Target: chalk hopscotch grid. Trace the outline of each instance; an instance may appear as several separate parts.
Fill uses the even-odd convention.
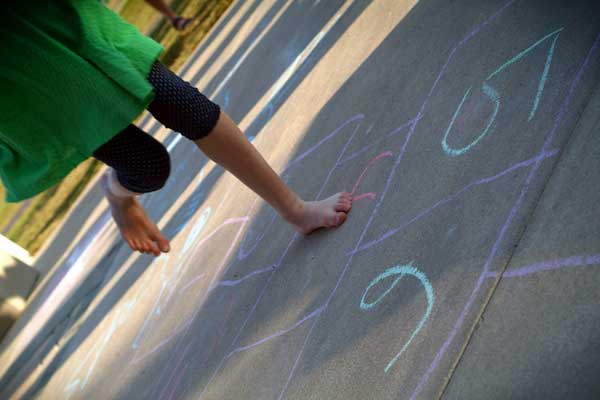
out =
[[[452,341],[460,329],[472,304],[476,297],[478,292],[489,273],[489,269],[492,262],[499,247],[515,216],[520,209],[524,198],[528,191],[530,183],[534,180],[541,165],[542,159],[537,159],[527,177],[519,196],[515,202],[494,244],[477,282],[468,300],[455,324],[427,370],[422,376],[417,386],[411,396],[411,400],[416,398],[437,367]],[[570,86],[569,91],[558,112],[551,130],[547,136],[545,141],[540,151],[540,156],[547,153],[558,128],[565,114],[569,105],[576,86],[579,82],[588,64],[592,54],[596,49],[600,40],[600,34],[598,34],[593,44]]]
[[[338,166],[349,145],[354,137],[357,133],[360,126],[359,123],[364,119],[364,115],[359,114],[350,118],[337,128],[329,135],[291,161],[283,172],[289,171],[290,167],[296,164],[315,150],[352,122],[359,122],[350,137],[346,142],[338,158],[334,163],[323,183],[318,193],[315,197],[315,200],[318,200],[325,189],[333,173]],[[198,399],[201,399],[205,391],[216,376],[224,363],[230,356],[236,352],[235,347],[246,325],[249,321],[268,288],[276,270],[270,274],[248,314],[244,321],[238,330],[234,339],[229,347],[234,349],[228,353],[223,357],[201,392]],[[278,269],[282,264],[284,259],[292,245],[300,235],[295,233],[282,254],[276,264]],[[264,342],[288,332],[292,329],[275,336],[267,338]],[[303,322],[310,318],[304,318]],[[317,316],[320,312],[315,314]]]
[[[482,27],[486,25],[494,19],[506,8],[516,0],[512,0],[506,4],[497,12],[472,32],[456,46],[452,50],[446,62],[437,77],[418,113],[415,118],[395,129],[384,137],[400,132],[406,128],[410,128],[400,152],[389,174],[383,191],[371,214],[367,223],[361,234],[353,252],[349,253],[349,258],[337,280],[336,284],[325,304],[318,309],[309,314],[309,316],[320,316],[323,311],[326,310],[335,294],[349,267],[357,250],[360,246],[391,184],[395,171],[400,163],[418,122],[422,118],[425,107],[457,49],[464,44],[477,33]],[[308,334],[297,356],[291,371],[284,387],[278,398],[282,398],[292,378],[306,344],[317,322],[313,322]],[[254,343],[243,348],[248,349],[288,332],[301,324],[295,323],[293,327],[269,336]],[[239,331],[232,347],[234,346],[247,321],[253,313],[258,303],[264,294],[266,288],[271,280],[270,276],[249,315]],[[234,350],[224,357],[211,378],[205,386],[203,391],[199,397],[200,399],[206,389],[210,384],[220,369],[225,359],[237,351]],[[354,157],[352,155],[346,159],[343,159],[344,162]],[[300,320],[304,322],[309,319],[305,317]],[[304,157],[302,155],[297,158],[298,161]],[[345,149],[341,152],[344,153]]]
[[[234,349],[225,355],[215,372],[205,387],[206,389],[214,377],[219,371],[224,361],[234,354],[254,347],[264,343],[274,338],[287,333],[299,326],[309,319],[316,317],[311,326],[302,347],[299,352],[284,387],[279,397],[282,398],[292,378],[306,344],[322,312],[326,309],[334,295],[350,264],[353,256],[358,251],[366,249],[359,247],[388,189],[395,171],[401,160],[410,139],[416,127],[416,124],[422,117],[424,109],[432,93],[457,49],[464,44],[477,33],[482,28],[495,18],[507,7],[515,1],[509,2],[495,14],[477,28],[454,48],[451,52],[446,63],[439,74],[423,105],[417,117],[407,123],[406,126],[410,126],[410,129],[400,154],[397,159],[389,175],[384,190],[371,215],[354,251],[348,254],[350,258],[343,270],[331,294],[325,304],[307,315],[294,324],[290,328],[285,329],[251,344]],[[435,208],[457,198],[464,191],[473,186],[490,182],[499,178],[516,169],[534,165],[525,184],[525,190],[522,190],[516,204],[520,205],[527,189],[542,161],[557,154],[558,149],[546,150],[546,144],[539,155],[535,157],[516,164],[506,170],[488,178],[484,178],[471,183],[449,198],[439,202],[431,209],[414,218],[415,220],[430,212],[434,208]],[[514,206],[507,221],[501,230],[501,234],[494,245],[485,266],[486,277],[488,277],[487,270],[508,227],[517,210]],[[270,282],[273,275],[271,275],[265,284],[253,307],[238,332],[233,342],[231,348],[235,345],[246,324],[262,298]],[[353,158],[369,149],[363,149],[338,162],[340,164]],[[422,385],[429,377],[424,375],[425,379],[421,380],[412,397],[416,396],[422,387]],[[288,246],[281,258],[278,266],[280,266],[287,252]],[[304,156],[302,155],[295,160],[300,161]],[[313,147],[320,147],[322,141]],[[480,285],[477,285],[474,291],[476,293]],[[296,238],[295,236],[290,242],[290,246]],[[329,177],[337,165],[330,171]],[[469,301],[465,307],[467,309],[470,305]],[[369,148],[374,147],[375,143],[372,143]],[[445,347],[442,346],[441,351],[445,351]],[[544,72],[547,73],[547,66]],[[555,123],[555,128],[559,124]],[[377,243],[372,243],[369,247]],[[551,142],[547,140],[548,145]],[[454,336],[450,335],[450,339]]]
[[[547,138],[539,155],[519,163],[491,177],[480,179],[469,184],[449,198],[441,201],[429,209],[415,217],[411,222],[427,214],[439,206],[457,198],[463,192],[473,186],[491,182],[517,169],[534,165],[527,178],[519,196],[500,232],[499,236],[493,246],[482,274],[486,279],[492,276],[488,273],[489,267],[506,232],[521,204],[525,195],[543,160],[554,156],[558,153],[558,149],[548,149],[567,107],[575,87],[581,76],[582,72],[590,57],[591,51],[584,65],[580,70],[570,90],[566,103],[560,110],[550,135]],[[314,316],[316,316],[295,361],[291,372],[279,397],[282,398],[297,366],[306,344],[321,314],[327,307],[352,260],[350,259],[341,274],[337,284],[325,305],[319,308],[303,318],[291,327],[252,344],[235,350],[229,353],[226,358],[237,352],[248,349],[261,344],[272,338],[288,332]],[[389,183],[401,159],[418,121],[422,118],[422,113],[429,98],[452,57],[457,49],[464,44],[485,25],[495,18],[507,7],[514,2],[512,0],[485,22],[454,48],[425,101],[418,116],[411,122],[411,128],[401,152],[388,178]],[[529,271],[546,270],[552,268],[559,268],[563,266],[584,265],[591,265],[600,261],[599,257],[591,256],[584,258],[580,255],[566,260],[562,263],[543,263],[530,267],[525,267]],[[434,370],[437,366],[436,360],[440,359],[447,347],[443,345],[440,349],[433,364],[422,378],[411,397],[416,397],[429,377],[428,372]],[[351,258],[357,251],[365,249],[358,247],[373,218],[371,218],[364,230],[356,249],[348,254]],[[374,216],[385,195],[389,186],[388,183],[371,215]],[[470,298],[476,294],[481,285],[479,280]],[[454,335],[452,331],[444,344],[451,342]],[[472,301],[466,303],[461,316],[466,312]],[[547,62],[544,69],[544,77],[547,73],[549,64]],[[539,100],[537,96],[532,113]],[[458,318],[461,325],[464,318]],[[377,243],[388,237],[387,236],[377,241]],[[553,49],[555,41],[551,44]]]
[[[260,302],[272,278],[273,274],[282,264],[287,252],[299,235],[295,235],[292,239],[279,259],[277,263],[253,271],[238,280],[231,280],[221,281],[216,284],[211,284],[208,291],[209,292],[218,287],[229,287],[234,286],[251,277],[259,274],[271,272],[271,275],[267,279],[262,290],[234,339],[230,348],[235,346],[246,324],[253,314],[256,307]],[[355,122],[359,122],[365,117],[361,113],[350,118],[339,126],[333,132],[322,139],[320,141],[298,156],[287,166],[284,172],[289,171],[290,167],[294,166],[313,152],[326,142],[342,132],[344,128]],[[359,126],[358,124],[339,157],[338,160],[330,170],[328,175],[316,199],[320,198],[322,192],[326,186],[334,170],[350,159],[355,157],[357,153],[364,153],[363,149],[351,155],[344,160],[341,160],[346,151],[347,147],[357,133]],[[135,357],[134,362],[138,362],[156,351],[170,341],[177,335],[188,328],[195,316],[191,316],[186,322],[181,324],[181,329],[178,329],[161,342],[151,350],[140,357]],[[354,194],[362,181],[367,170],[377,161],[381,158],[390,156],[391,152],[384,152],[369,162],[367,166],[354,185],[352,193]],[[244,259],[254,249],[264,236],[264,233],[259,236],[257,241],[248,252],[241,248],[238,254],[238,259]],[[410,125],[412,120],[401,125],[383,137],[385,138],[390,137],[397,134]],[[253,347],[259,344],[254,344],[241,349],[235,349],[225,356],[217,368],[213,377],[218,371],[223,362],[232,355],[242,350]],[[275,337],[281,336],[297,327],[301,323],[296,323],[293,327],[277,333],[261,341],[261,344]],[[319,308],[306,317],[302,319],[302,323],[317,314],[323,309]],[[355,197],[355,201],[363,197],[368,197],[372,198],[373,193],[365,193]],[[272,224],[268,223],[267,229]]]
[[[276,263],[263,268],[259,268],[236,280],[222,280],[215,284],[214,283],[209,286],[208,292],[210,292],[218,287],[233,287],[254,276],[265,273],[274,272],[281,266],[287,252],[298,236],[296,234],[289,243],[284,252]],[[365,116],[360,114],[350,118],[339,126],[333,132],[322,139],[320,141],[298,156],[285,168],[284,173],[297,164],[325,143],[337,135],[353,122],[360,122]],[[136,363],[144,359],[161,348],[172,340],[183,331],[186,331],[193,321],[196,315],[194,315],[180,325],[180,327],[149,351],[140,356],[135,356],[132,362]],[[269,284],[273,274],[271,274],[249,313],[231,346],[232,347],[236,344],[246,324],[253,314],[256,307],[259,303]],[[253,251],[264,236],[265,232],[263,232],[249,251],[245,251],[243,247],[238,251],[238,259],[243,259]],[[327,181],[337,167],[341,166],[345,162],[354,157],[359,153],[363,153],[365,149],[362,149],[335,164],[328,174]],[[409,126],[412,121],[408,121],[384,136],[384,138],[390,137],[398,133],[403,129]],[[355,193],[367,170],[374,162],[370,162],[367,166],[355,184],[352,192]],[[366,197],[372,198],[373,193],[365,193],[355,197],[355,201],[361,198]],[[273,335],[272,338],[279,336],[290,331],[300,324],[296,324],[290,329],[286,329],[284,332]],[[384,152],[371,161],[376,161],[380,158],[389,156],[388,152]],[[221,364],[227,358],[240,350],[232,350],[222,361]],[[350,144],[352,138],[357,132],[359,127],[358,124],[349,142]],[[192,279],[192,283],[196,281],[204,275],[200,275]],[[327,183],[326,181],[316,199],[318,199]],[[267,231],[274,219],[273,217],[271,222],[267,224]],[[345,149],[341,153],[340,158],[345,154]],[[187,288],[191,283],[190,281],[186,286],[183,290]],[[255,202],[251,209],[258,203]],[[221,225],[214,230],[219,230]],[[244,216],[244,222],[248,219]],[[305,317],[302,321],[309,319]],[[206,242],[203,239],[201,243]]]
[[[200,395],[201,397],[226,360],[235,354],[257,346],[291,331],[310,319],[313,321],[295,360],[279,399],[283,398],[289,384],[293,378],[296,368],[314,328],[320,319],[321,313],[327,309],[347,271],[355,254],[378,244],[439,207],[456,199],[463,193],[472,187],[491,182],[517,169],[532,167],[518,197],[505,222],[484,266],[483,271],[457,321],[429,368],[421,378],[411,397],[415,398],[429,379],[461,325],[484,279],[493,278],[522,276],[539,271],[583,265],[592,265],[600,262],[600,255],[584,256],[575,256],[560,260],[539,263],[502,274],[489,271],[489,267],[504,236],[519,209],[532,181],[543,161],[558,154],[558,149],[549,149],[550,144],[570,102],[575,87],[579,81],[590,58],[597,46],[600,34],[596,39],[582,66],[571,85],[569,92],[557,115],[554,125],[538,155],[525,161],[520,162],[497,174],[470,183],[449,197],[439,201],[428,209],[420,213],[408,222],[373,241],[363,244],[363,240],[383,201],[410,140],[432,94],[457,50],[500,14],[516,0],[511,0],[469,34],[451,50],[447,60],[438,75],[416,117],[403,124],[354,153],[344,157],[347,148],[356,134],[364,115],[356,115],[345,122],[333,132],[293,160],[284,171],[288,170],[338,133],[342,129],[352,122],[358,123],[353,133],[346,143],[334,166],[330,170],[316,198],[319,198],[336,168],[373,148],[382,141],[409,128],[403,146],[390,171],[384,188],[362,232],[354,250],[348,253],[349,258],[326,302],[288,328],[248,345],[236,348],[237,342],[244,329],[269,286],[274,274],[282,265],[284,259],[298,235],[293,236],[276,264],[258,269],[235,281],[221,281],[210,285],[207,294],[218,287],[232,287],[258,274],[270,273],[254,304],[229,347],[233,349],[224,356]],[[169,362],[173,361],[180,347],[184,346],[160,397],[172,397],[188,364],[179,368],[193,341],[187,342],[183,340],[187,335],[189,327],[200,309],[176,333],[179,339]],[[252,247],[242,258],[251,253],[264,236],[264,232]],[[354,191],[370,165],[369,163],[357,181]],[[547,65],[543,73],[547,74]]]

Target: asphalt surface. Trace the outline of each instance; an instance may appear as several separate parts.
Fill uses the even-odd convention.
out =
[[[295,233],[262,201],[178,135],[145,116],[139,125],[164,142],[172,156],[172,175],[164,190],[141,198],[150,215],[172,242],[172,252],[160,257],[133,254],[119,237],[97,183],[91,185],[35,263],[46,276],[32,296],[28,309],[3,342],[0,357],[0,397],[56,399],[410,399],[598,398],[600,394],[600,291],[600,85],[600,3],[589,1],[376,1],[236,1],[179,73],[223,106],[288,184],[306,199],[320,199],[342,190],[352,191],[356,202],[344,226],[304,237]]]

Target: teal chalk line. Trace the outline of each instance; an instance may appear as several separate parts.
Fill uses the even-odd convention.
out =
[[[494,104],[494,109],[482,133],[473,141],[464,147],[458,149],[452,148],[447,144],[447,139],[455,121],[462,108],[463,104],[470,93],[471,87],[468,88],[454,114],[442,140],[442,147],[447,154],[451,156],[457,156],[463,154],[485,137],[488,133],[497,115],[500,105],[499,96],[496,90],[488,84],[484,82],[482,86],[482,91]]]
[[[445,152],[451,156],[457,156],[465,153],[487,135],[497,115],[499,108],[499,96],[496,90],[491,86],[487,82],[508,67],[522,58],[538,46],[550,38],[554,37],[547,54],[543,71],[539,81],[538,86],[531,110],[528,117],[528,121],[532,120],[536,113],[544,90],[558,37],[564,27],[562,27],[546,35],[531,45],[503,64],[489,75],[485,80],[482,86],[482,90],[494,104],[494,110],[491,115],[485,128],[479,136],[472,142],[463,148],[457,149],[452,148],[447,144],[447,139],[453,125],[466,99],[470,95],[471,86],[467,89],[450,122],[442,140],[442,146]]]
[[[429,318],[435,299],[433,288],[425,274],[415,267],[414,267],[411,262],[405,265],[399,265],[388,269],[374,279],[367,287],[361,299],[360,306],[361,310],[368,310],[376,305],[392,290],[403,277],[407,275],[415,277],[421,284],[425,290],[427,301],[427,308],[425,313],[408,340],[397,354],[393,357],[384,370],[387,373],[398,359],[406,350]],[[365,298],[370,289],[383,280],[394,275],[399,275],[393,282],[387,290],[376,299],[369,303],[365,302]]]
[[[405,275],[403,272],[398,272],[398,267],[394,267],[387,270],[381,274],[370,283],[366,289],[361,299],[360,308],[364,310],[368,310],[380,302],[396,285]],[[377,299],[370,303],[365,303],[365,298],[370,289],[381,281],[393,275],[400,275],[390,286],[384,293],[380,295]],[[412,267],[412,262],[404,266],[407,267]]]
[[[533,107],[528,118],[528,121],[531,121],[535,114],[545,85],[551,62],[553,55],[556,42],[558,38],[558,33],[554,39],[547,55],[543,73],[539,83]]]
[[[487,77],[486,81],[494,77],[495,76],[507,67],[519,60],[539,45],[554,35],[554,40],[553,40],[547,55],[543,72],[540,79],[533,106],[529,116],[528,121],[532,119],[535,114],[544,89],[553,55],[556,42],[560,33],[565,27],[561,27],[543,37],[527,48],[519,53],[511,59],[506,62]]]
[[[497,69],[489,75],[486,79],[487,80],[491,79],[503,70],[510,65],[514,63],[523,57],[532,50],[539,45],[549,38],[555,35],[557,36],[565,28],[562,27],[550,33],[543,37],[527,48],[519,53],[515,56],[503,64]]]

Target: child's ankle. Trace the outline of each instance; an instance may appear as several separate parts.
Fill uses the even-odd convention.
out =
[[[283,212],[280,212],[281,216],[288,222],[297,226],[302,220],[306,206],[306,202],[298,197],[294,198],[290,203]]]

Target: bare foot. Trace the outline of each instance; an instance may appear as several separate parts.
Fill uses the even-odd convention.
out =
[[[123,198],[115,196],[108,190],[107,177],[106,175],[102,177],[102,184],[106,197],[110,204],[112,216],[124,239],[133,250],[145,253],[151,253],[157,256],[162,252],[168,252],[170,248],[168,240],[162,235],[156,225],[152,222],[135,196],[127,197]]]
[[[345,192],[340,192],[326,199],[319,201],[305,202],[301,202],[297,216],[288,219],[302,234],[308,234],[319,228],[334,228],[339,226],[344,223],[352,206],[352,194]]]

